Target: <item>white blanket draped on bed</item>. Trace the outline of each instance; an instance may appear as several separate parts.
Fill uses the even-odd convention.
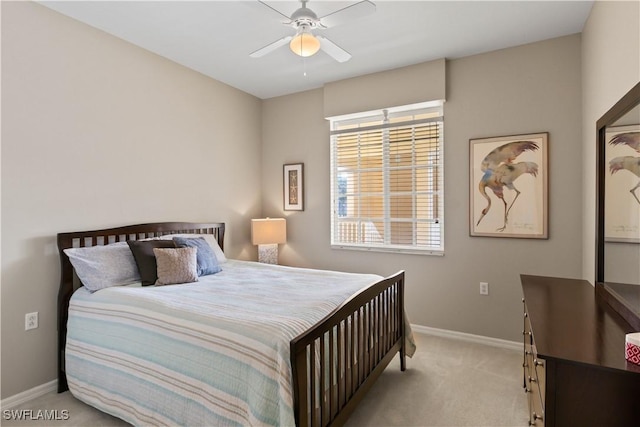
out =
[[[229,260],[218,274],[201,277],[197,283],[156,287],[127,286],[104,289],[91,294],[81,287],[73,296],[70,303],[66,355],[66,374],[70,390],[77,398],[136,425],[294,425],[289,341],[316,323],[360,289],[381,280],[381,276],[294,268]]]

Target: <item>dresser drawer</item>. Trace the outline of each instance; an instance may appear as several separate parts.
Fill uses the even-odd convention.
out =
[[[538,387],[540,391],[541,399],[543,406],[542,408],[544,412],[545,381],[546,377],[545,370],[545,361],[537,357],[534,351],[533,365]]]
[[[522,332],[523,338],[523,387],[527,388],[526,380],[527,376],[533,375],[533,357],[532,338],[531,327],[528,315],[526,309],[526,304],[525,306],[523,320],[523,328]],[[524,304],[524,298],[523,301]]]
[[[528,313],[525,303],[524,308],[523,337],[524,356],[523,367],[524,385],[527,396],[529,411],[529,426],[544,426],[545,369],[544,360],[538,358]]]
[[[531,360],[532,374],[526,377],[528,394],[530,418],[529,425],[544,426],[544,395],[544,387],[545,381],[544,364],[541,359],[538,359],[533,352]]]

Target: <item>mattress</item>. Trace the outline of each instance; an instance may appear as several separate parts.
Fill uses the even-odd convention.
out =
[[[200,277],[197,283],[144,288],[138,284],[109,288],[91,293],[80,287],[73,295],[70,302],[65,363],[69,389],[76,398],[135,425],[294,425],[293,400],[289,342],[315,324],[357,291],[383,279],[377,275],[348,273],[277,266],[243,261],[230,260],[222,265],[223,271],[214,275]]]

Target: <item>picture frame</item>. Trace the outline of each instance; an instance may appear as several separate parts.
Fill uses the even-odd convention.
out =
[[[469,227],[471,236],[539,239],[548,239],[548,132],[485,138],[470,139],[469,172],[470,181],[469,192]]]
[[[640,161],[640,156],[632,146],[627,143],[631,138],[635,140],[640,132],[640,125],[632,125],[607,127],[605,133],[605,167],[606,165],[604,184],[605,205],[604,236],[605,242],[640,243],[640,191],[638,177],[631,169],[637,168]]]
[[[283,179],[284,211],[304,211],[304,163],[295,163],[293,164],[285,164],[283,167]]]

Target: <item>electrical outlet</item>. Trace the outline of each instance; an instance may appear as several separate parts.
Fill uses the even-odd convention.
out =
[[[480,282],[480,294],[483,295],[489,295],[489,286],[488,282]]]
[[[38,328],[38,312],[33,312],[31,313],[27,313],[25,316],[25,330],[29,330]]]

